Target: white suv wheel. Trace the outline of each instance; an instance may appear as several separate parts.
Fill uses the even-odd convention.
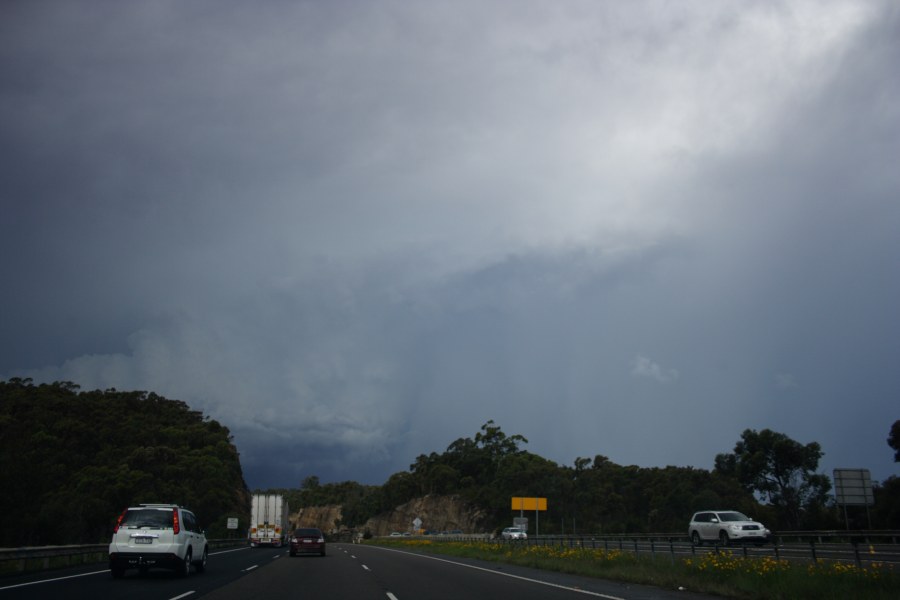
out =
[[[206,567],[208,556],[208,549],[204,548],[201,560],[195,566],[195,570],[199,573],[204,572]]]
[[[180,568],[180,573],[182,576],[186,576],[190,574],[191,565],[192,557],[192,553],[190,548],[187,549],[183,563]]]

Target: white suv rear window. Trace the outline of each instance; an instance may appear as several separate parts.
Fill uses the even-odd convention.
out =
[[[132,528],[140,528],[145,527],[155,529],[169,529],[173,528],[173,513],[172,509],[129,509],[126,513],[120,525]]]

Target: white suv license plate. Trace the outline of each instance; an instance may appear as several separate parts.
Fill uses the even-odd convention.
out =
[[[152,538],[134,538],[134,543],[137,544],[152,544]]]

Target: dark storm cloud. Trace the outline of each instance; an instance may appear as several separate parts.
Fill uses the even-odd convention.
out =
[[[416,458],[475,432],[488,418],[530,440],[529,449],[563,463],[601,453],[620,463],[711,466],[716,453],[730,450],[744,428],[773,428],[803,442],[820,441],[827,456],[822,468],[870,466],[878,479],[894,472],[885,438],[895,415],[900,349],[891,328],[900,292],[891,257],[900,255],[898,148],[898,10],[891,3],[693,4],[662,8],[655,4],[402,2],[181,3],[10,2],[0,9],[0,202],[3,212],[0,264],[7,282],[0,309],[0,375],[72,380],[87,388],[145,389],[188,402],[232,429],[250,486],[295,486],[307,475],[378,483]]]

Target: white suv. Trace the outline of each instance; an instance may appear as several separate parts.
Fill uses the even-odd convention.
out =
[[[701,511],[694,514],[690,522],[688,534],[693,544],[699,547],[704,541],[717,542],[726,547],[731,541],[752,542],[761,545],[769,541],[771,533],[764,525],[737,511],[711,510],[713,511]]]
[[[208,555],[208,546],[205,534],[201,529],[194,514],[185,508],[170,504],[140,504],[139,506],[127,508],[118,519],[109,548],[109,564],[112,576],[116,578],[122,577],[126,569],[135,568],[144,574],[149,568],[157,567],[173,569],[181,575],[189,574],[192,564],[197,572],[204,572]]]
[[[522,540],[527,539],[527,533],[522,528],[518,527],[506,527],[502,532],[502,538],[511,540],[522,539]]]

